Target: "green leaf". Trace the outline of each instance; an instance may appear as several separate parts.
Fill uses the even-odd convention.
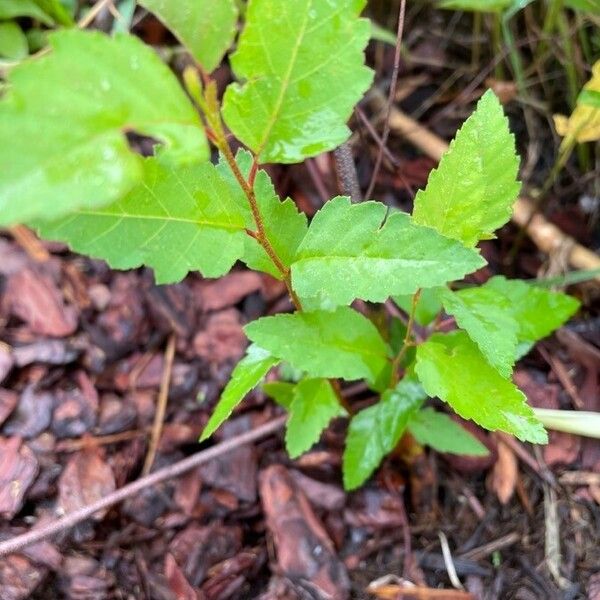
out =
[[[215,69],[220,63],[225,53],[232,43],[235,34],[238,13],[236,3],[232,0],[186,0],[175,2],[171,0],[139,0],[140,4],[156,15],[173,33],[205,70],[209,72]]]
[[[165,143],[158,154],[162,162],[177,163],[200,161],[208,159],[208,148],[199,117],[174,76],[151,49],[132,36],[122,35],[112,38],[98,32],[66,30],[49,35],[53,51],[36,60],[26,61],[10,71],[8,92],[0,103],[0,139],[11,141],[0,145],[0,170],[4,178],[0,190],[0,223],[9,224],[39,218],[51,220],[82,206],[101,206],[117,199],[130,190],[142,178],[142,158],[130,150],[125,133],[131,131],[155,138]]]
[[[440,288],[430,288],[422,290],[417,302],[415,313],[415,321],[420,325],[424,327],[430,324],[437,316],[441,312],[442,304],[440,297]],[[413,295],[404,295],[402,296],[394,296],[393,301],[408,314],[412,311]]]
[[[259,319],[247,325],[244,330],[250,339],[280,359],[287,361],[297,368],[306,371],[311,377],[340,378],[351,380],[366,378],[373,381],[387,364],[388,348],[374,325],[363,315],[347,307],[340,307],[335,312],[319,311],[276,315]]]
[[[204,441],[213,434],[230,415],[234,409],[252,389],[256,386],[274,365],[280,362],[266,351],[252,344],[248,349],[245,357],[235,367],[221,397],[200,437],[200,441]]]
[[[477,345],[490,364],[504,377],[509,378],[516,358],[518,341],[517,336],[519,327],[512,315],[512,304],[510,300],[485,286],[465,289],[455,293],[447,289],[440,293],[446,312],[454,316],[458,325],[467,332],[469,336]]]
[[[488,449],[475,437],[444,413],[436,411],[428,407],[412,414],[407,426],[411,434],[419,444],[429,446],[439,452],[476,456],[485,456],[489,454]]]
[[[234,195],[227,181],[220,173],[221,168],[208,163],[191,166],[172,167],[161,165],[156,158],[144,160],[144,181],[122,199],[102,208],[84,207],[57,221],[36,223],[39,232],[44,238],[64,241],[77,252],[105,260],[114,268],[127,269],[145,265],[154,268],[156,281],[162,284],[180,281],[191,271],[200,271],[205,277],[218,277],[228,272],[244,252],[245,222],[242,206],[245,198]]]
[[[337,397],[329,381],[325,379],[305,379],[298,383],[294,389],[292,402],[290,406],[290,416],[288,420],[285,438],[286,448],[290,457],[295,458],[310,449],[319,439],[322,432],[333,418],[345,415],[345,411],[340,405]]]
[[[296,384],[282,381],[276,381],[274,382],[270,382],[263,384],[262,389],[265,394],[273,399],[278,404],[289,411],[294,397],[294,391],[296,387]]]
[[[446,402],[463,418],[472,420],[488,430],[501,430],[513,434],[521,440],[536,443],[547,443],[547,436],[543,427],[535,417],[522,392],[510,381],[502,377],[486,360],[475,343],[471,341],[465,332],[457,331],[447,334],[435,334],[417,348],[416,372],[425,389],[430,396],[436,396]]]
[[[4,22],[0,24],[0,56],[8,59],[17,61],[25,58],[28,54],[28,45],[27,38],[18,24],[14,22]]]
[[[0,0],[0,20],[8,20],[21,17],[30,17],[50,27],[53,23],[53,19],[32,0]]]
[[[565,294],[551,291],[532,285],[520,280],[510,280],[500,276],[492,277],[483,287],[496,295],[496,303],[506,306],[512,318],[517,322],[518,328],[517,337],[519,343],[531,344],[547,336],[563,324],[576,313],[580,305],[577,299]]]
[[[510,6],[513,2],[513,0],[442,0],[439,4],[440,8],[473,12],[502,12]]]
[[[415,224],[407,213],[394,212],[386,217],[386,206],[376,202],[352,204],[349,198],[339,197],[328,202],[314,217],[292,265],[292,284],[300,297],[318,298],[336,305],[348,304],[357,298],[381,303],[393,294],[413,294],[418,288],[433,287],[460,278],[484,265],[485,261],[476,251],[466,248],[454,240],[445,238],[432,229]]]
[[[492,92],[488,91],[479,101],[476,110],[463,125],[440,162],[439,167],[431,172],[426,189],[417,193],[413,215],[416,222],[432,227],[444,235],[459,240],[468,246],[475,246],[479,240],[493,238],[493,232],[509,220],[520,186],[517,177],[519,162],[515,150],[514,136],[509,132],[508,123],[498,99]]]
[[[426,397],[421,385],[413,379],[403,379],[394,390],[386,390],[378,403],[357,413],[350,422],[343,459],[343,473],[344,485],[347,490],[355,489],[364,483],[379,465],[382,459],[395,448],[406,428],[409,419],[413,412],[417,410]]]
[[[565,5],[571,9],[594,14],[600,14],[600,0],[565,0]]]
[[[277,255],[285,267],[289,268],[299,245],[306,234],[307,228],[307,219],[305,214],[299,211],[294,202],[289,198],[282,202],[276,192],[269,176],[264,170],[258,170],[255,178],[254,191],[261,215],[266,235]],[[282,278],[281,273],[258,241],[249,236],[245,236],[245,250],[242,259],[250,269],[266,272],[278,279]],[[239,151],[235,159],[242,171],[247,177],[252,163],[252,155],[246,151]],[[256,227],[249,208],[246,209],[247,228],[255,231]],[[231,184],[238,191],[240,186],[232,173],[228,171]]]
[[[74,22],[69,10],[73,11],[75,8],[70,5],[75,3],[71,1],[63,3],[69,6],[68,7],[62,4],[60,0],[35,0],[35,3],[58,24],[68,27],[74,25]]]
[[[332,149],[348,139],[350,132],[345,123],[353,109],[371,83],[372,73],[364,64],[364,51],[372,30],[368,20],[357,17],[365,1],[345,0],[249,0],[245,27],[240,37],[237,51],[230,57],[235,76],[245,83],[229,85],[224,96],[223,115],[226,123],[233,133],[259,156],[261,162],[293,163]]]

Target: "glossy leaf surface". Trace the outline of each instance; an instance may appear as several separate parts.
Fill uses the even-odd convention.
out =
[[[151,49],[132,36],[122,35],[112,38],[98,32],[67,30],[50,34],[52,51],[38,59],[25,62],[10,71],[8,92],[0,103],[0,170],[3,174],[0,190],[0,223],[6,224],[38,218],[51,219],[61,216],[81,206],[103,206],[127,193],[142,178],[142,158],[130,150],[125,132],[135,132],[155,138],[163,143],[158,156],[165,162],[175,163],[199,161],[208,158],[208,149],[199,118],[174,76]]]
[[[388,348],[375,326],[364,316],[348,307],[340,307],[335,312],[319,311],[276,315],[259,319],[245,326],[246,333],[251,340],[277,357],[306,372],[312,377],[341,378],[352,380],[364,378],[374,380],[387,364]]]
[[[385,301],[390,295],[414,293],[418,288],[439,286],[451,280],[458,279],[486,264],[477,252],[466,248],[458,242],[444,237],[432,229],[415,224],[408,214],[395,211],[386,217],[386,206],[376,202],[352,204],[347,197],[339,197],[328,202],[314,217],[307,234],[299,248],[292,266],[292,285],[301,297],[318,298],[333,305],[349,304],[356,298],[377,302]]]
[[[472,420],[488,430],[501,430],[513,434],[521,440],[537,443],[547,443],[546,431],[535,417],[523,394],[511,381],[504,378],[489,364],[476,345],[465,332],[456,331],[448,334],[435,334],[417,348],[416,372],[425,389],[430,396],[436,396],[446,402],[463,418]]]
[[[493,238],[493,232],[508,221],[520,188],[517,178],[519,163],[515,150],[514,138],[508,127],[508,123],[498,99],[492,92],[488,91],[480,100],[475,111],[462,126],[437,168],[431,172],[426,189],[417,193],[413,215],[416,222],[433,228],[446,236],[459,240],[468,246],[475,246],[479,240]]]
[[[245,27],[240,37],[237,51],[230,57],[235,76],[243,83],[234,83],[227,88],[224,99],[223,113],[226,123],[235,135],[258,155],[261,162],[293,163],[334,148],[347,139],[351,133],[345,124],[355,106],[371,83],[372,73],[364,64],[364,49],[370,37],[370,22],[357,16],[365,1],[347,0],[249,0]]]
[[[386,390],[377,404],[362,410],[352,417],[349,427],[343,459],[343,469],[344,485],[347,490],[359,487],[373,472],[379,465],[382,459],[396,446],[405,430],[410,417],[419,407],[425,399],[426,395],[421,385],[413,379],[403,379],[394,390]]]

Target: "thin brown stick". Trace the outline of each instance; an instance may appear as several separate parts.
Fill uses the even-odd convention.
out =
[[[372,175],[365,197],[369,199],[373,191],[382,162],[384,151],[383,149],[387,144],[390,131],[390,125],[389,121],[396,90],[400,63],[401,47],[404,26],[406,5],[406,0],[401,0],[398,22],[397,34],[394,58],[394,63],[388,96],[386,114],[383,133]]]
[[[142,475],[147,475],[150,471],[155,459],[162,431],[167,406],[168,396],[175,353],[176,344],[176,338],[175,334],[171,334],[168,340],[165,352],[164,365],[157,402],[157,406],[154,419],[148,452],[144,464],[142,471]]]
[[[220,443],[206,450],[197,453],[172,465],[160,469],[127,485],[97,501],[38,528],[0,543],[0,557],[19,551],[32,544],[37,543],[57,534],[66,531],[100,511],[105,510],[135,495],[144,489],[179,476],[198,466],[218,457],[237,448],[264,438],[276,432],[283,427],[287,417],[281,416],[255,429]]]
[[[50,258],[50,254],[31,230],[22,225],[16,225],[10,228],[10,232],[15,240],[27,253],[30,258],[36,262],[45,262]]]

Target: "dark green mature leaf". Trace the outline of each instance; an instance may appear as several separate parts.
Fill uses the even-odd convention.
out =
[[[196,60],[209,72],[215,69],[220,63],[225,53],[231,44],[236,31],[236,25],[238,12],[235,0],[180,0],[176,2],[169,0],[139,0],[140,4],[155,14],[188,49]]]
[[[16,61],[23,59],[28,55],[28,44],[27,39],[20,26],[15,22],[0,22],[0,57]]]
[[[510,377],[517,353],[518,340],[517,335],[519,327],[512,315],[512,302],[507,298],[483,285],[476,288],[471,288],[455,292],[446,289],[440,294],[447,313],[454,316],[458,325],[468,333],[470,337],[477,345],[490,364],[504,377]]]
[[[151,49],[132,36],[120,35],[112,39],[102,33],[69,30],[50,34],[52,52],[36,60],[28,61],[9,71],[9,90],[0,103],[0,170],[3,174],[0,189],[0,223],[7,224],[39,218],[54,219],[82,206],[101,206],[115,200],[131,189],[142,178],[142,158],[130,150],[125,133],[131,130],[165,142],[159,154],[161,161],[175,163],[198,161],[208,159],[208,149],[199,117],[174,76]]]
[[[248,349],[245,357],[235,367],[218,403],[201,435],[200,441],[204,441],[213,434],[230,415],[236,406],[241,402],[248,392],[258,385],[258,384],[271,368],[280,362],[268,352],[252,344]]]
[[[476,251],[466,248],[460,243],[442,236],[432,229],[415,224],[407,213],[394,212],[386,217],[386,206],[376,202],[352,204],[349,198],[339,197],[328,202],[314,217],[292,264],[292,284],[300,297],[317,298],[335,305],[349,304],[356,298],[377,302],[385,301],[390,295],[414,293],[418,288],[434,287],[462,277],[484,265],[484,261]]]
[[[48,26],[52,25],[54,21],[37,3],[32,0],[0,0],[0,20],[8,20],[20,17],[29,17],[38,21]]]
[[[425,389],[429,395],[438,397],[446,402],[463,418],[472,420],[490,430],[501,430],[513,434],[521,440],[537,443],[547,443],[547,435],[541,423],[536,419],[523,394],[512,382],[502,377],[486,360],[475,343],[471,341],[464,331],[456,331],[448,334],[435,334],[417,348],[416,372]]]
[[[322,432],[333,418],[345,415],[345,411],[341,406],[330,382],[325,379],[303,379],[294,388],[293,397],[290,407],[290,416],[288,420],[285,439],[287,451],[291,458],[295,458],[310,449],[319,439]]]
[[[429,407],[428,407],[411,414],[407,427],[411,434],[419,444],[429,446],[439,452],[477,456],[485,456],[489,454],[488,449],[475,437],[448,416]]]
[[[307,232],[307,219],[305,214],[299,211],[292,199],[287,199],[282,202],[276,192],[269,176],[264,170],[258,170],[255,179],[254,190],[261,215],[265,232],[271,244],[284,266],[289,268],[298,247]],[[253,237],[246,236],[243,260],[249,268],[268,273],[280,280],[282,275],[264,249]],[[242,172],[247,176],[252,163],[252,155],[246,151],[239,151],[236,160]],[[251,230],[257,230],[249,208],[246,211],[247,227]],[[239,191],[239,184],[229,170],[230,184]]]
[[[190,271],[199,271],[207,277],[217,277],[226,273],[243,254],[245,239],[245,200],[239,186],[236,193],[222,173],[224,166],[217,167],[208,162],[193,166],[171,167],[161,165],[156,158],[145,159],[143,182],[122,199],[102,208],[84,207],[57,221],[38,223],[38,230],[43,237],[67,242],[75,251],[106,260],[113,268],[127,269],[144,265],[154,268],[157,283],[171,283],[181,280]]]
[[[426,189],[417,193],[413,215],[415,222],[432,227],[444,235],[459,240],[468,246],[475,246],[479,240],[491,238],[494,231],[509,220],[520,186],[517,180],[519,162],[515,150],[514,136],[509,132],[508,123],[498,99],[489,90],[479,101],[476,110],[463,125],[440,162],[439,167],[431,172]]]
[[[425,399],[426,395],[421,385],[415,380],[404,378],[394,390],[386,390],[378,403],[357,413],[350,422],[343,459],[343,475],[345,488],[349,490],[359,487],[373,472],[378,466],[383,458],[396,446],[405,430],[410,417],[419,407]]]
[[[580,305],[577,299],[562,293],[550,291],[539,287],[530,285],[523,280],[509,280],[501,276],[492,277],[483,287],[497,296],[496,303],[507,307],[510,315],[518,324],[517,338],[520,343],[531,344],[547,336],[563,324],[576,313]]]
[[[246,333],[251,340],[277,357],[308,373],[310,377],[343,378],[348,380],[365,379],[374,380],[387,364],[388,348],[375,326],[364,316],[348,307],[340,307],[335,312],[319,311],[277,315],[259,319],[245,326]]]
[[[230,84],[225,93],[223,111],[225,122],[235,135],[258,155],[262,163],[271,162],[287,163],[296,162],[334,148],[346,140],[351,133],[344,122],[350,117],[353,108],[371,83],[372,73],[364,64],[364,49],[370,37],[370,22],[357,16],[364,4],[361,0],[249,0],[246,16],[246,24],[239,41],[238,48],[231,58],[234,73],[243,84]]]

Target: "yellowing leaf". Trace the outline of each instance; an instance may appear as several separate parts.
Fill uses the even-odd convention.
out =
[[[600,108],[597,103],[593,104],[585,101],[586,95],[591,93],[600,94],[600,59],[593,66],[591,79],[584,85],[582,94],[578,100],[576,107],[570,117],[566,117],[562,115],[554,115],[554,122],[558,134],[566,139],[562,143],[564,144],[575,141],[579,143],[600,140]]]

